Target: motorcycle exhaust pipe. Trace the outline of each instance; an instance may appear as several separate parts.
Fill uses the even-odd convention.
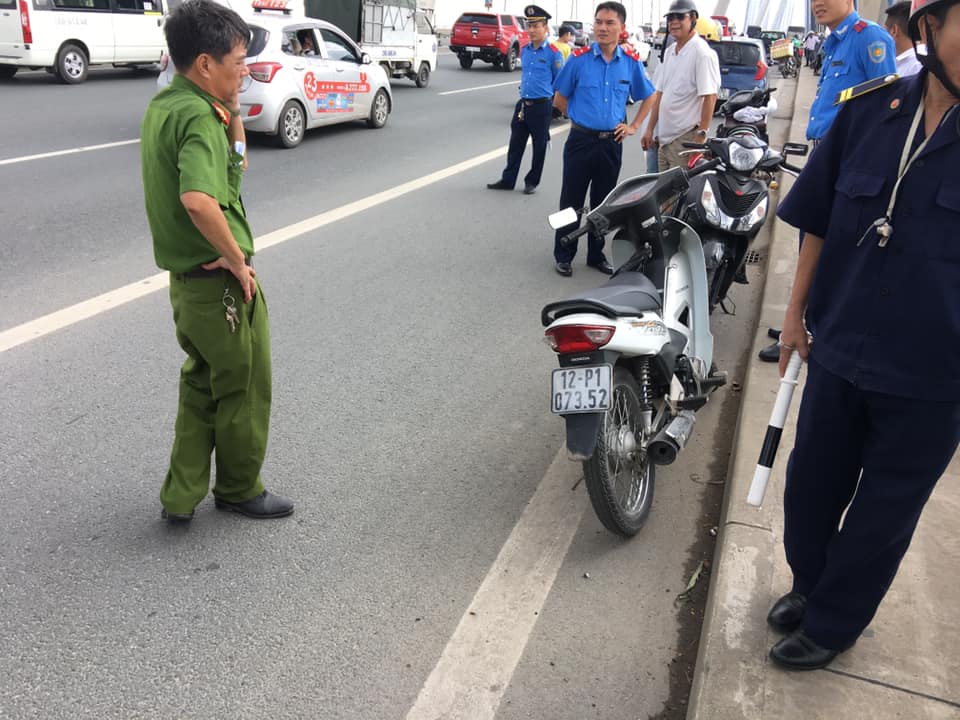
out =
[[[664,428],[655,436],[648,446],[648,455],[653,463],[659,465],[669,465],[675,461],[679,453],[685,446],[691,436],[695,421],[694,410],[683,410]]]

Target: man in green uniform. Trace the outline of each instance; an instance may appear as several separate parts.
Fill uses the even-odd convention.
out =
[[[245,59],[250,30],[238,14],[211,0],[187,0],[171,13],[164,24],[167,46],[177,72],[171,84],[151,100],[141,126],[142,170],[146,206],[157,266],[170,271],[170,294],[178,342],[188,356],[181,369],[178,415],[169,470],[161,489],[162,516],[172,523],[190,522],[195,507],[208,493],[211,453],[216,457],[215,507],[257,518],[284,517],[294,512],[291,500],[266,492],[259,475],[267,444],[271,398],[271,376],[267,309],[250,259],[254,253],[253,239],[240,198],[241,177],[246,164],[245,136],[237,96],[248,72]]]

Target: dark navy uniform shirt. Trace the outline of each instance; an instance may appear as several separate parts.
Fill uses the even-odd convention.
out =
[[[833,124],[777,212],[783,221],[825,239],[808,299],[807,320],[815,335],[811,355],[827,369],[862,389],[929,401],[960,401],[960,172],[960,106],[954,106],[903,179],[891,221],[893,232],[886,247],[878,246],[879,238],[870,224],[885,214],[898,171],[901,152],[922,93],[926,71],[843,104]],[[918,148],[925,132],[921,121],[913,146]]]
[[[824,41],[823,48],[824,56],[818,90],[811,108],[807,131],[807,139],[821,139],[837,115],[839,107],[834,104],[837,96],[841,91],[876,77],[896,73],[896,52],[892,37],[879,25],[861,19],[856,12],[851,12]]]
[[[631,96],[636,101],[646,99],[655,89],[647,77],[639,57],[628,53],[618,46],[612,59],[608,64],[597,43],[589,47],[575,53],[568,59],[556,81],[555,90],[568,99],[567,114],[574,123],[593,130],[610,131],[624,121],[627,98]]]
[[[521,52],[522,72],[520,87],[520,98],[527,99],[552,98],[554,93],[554,83],[563,65],[563,55],[557,47],[550,43],[545,42],[537,49],[533,49],[533,43],[528,44]]]

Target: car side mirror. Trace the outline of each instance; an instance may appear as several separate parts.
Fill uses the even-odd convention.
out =
[[[368,54],[364,52],[361,55],[360,63],[364,65],[369,65],[373,63],[372,59]]]
[[[791,155],[806,156],[809,149],[807,143],[798,143],[788,142],[784,144],[783,151],[783,155]]]

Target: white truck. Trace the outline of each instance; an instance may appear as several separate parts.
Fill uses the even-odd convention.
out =
[[[427,87],[432,72],[437,68],[438,40],[426,11],[418,8],[416,0],[303,0],[305,16],[326,20],[340,28],[361,46],[374,62],[380,64],[390,78],[410,78],[419,87]]]

